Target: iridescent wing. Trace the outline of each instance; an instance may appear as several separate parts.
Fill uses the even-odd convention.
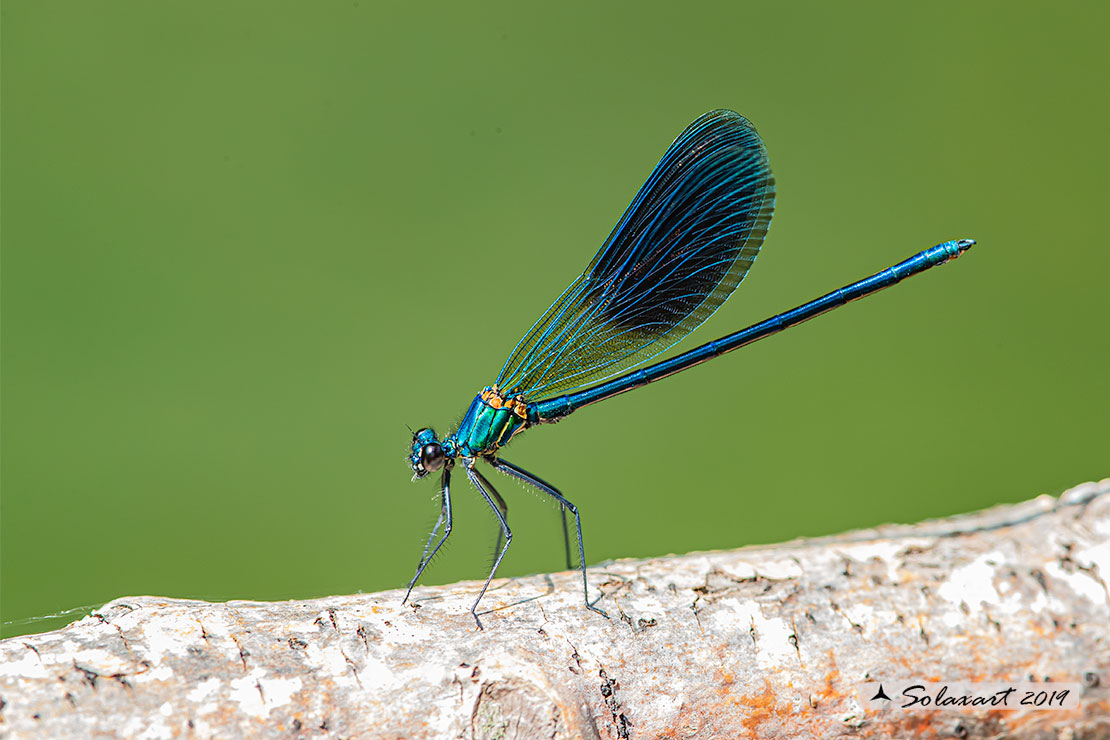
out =
[[[715,110],[701,116],[683,131],[663,156],[585,272],[573,282],[519,342],[500,373],[496,383],[503,392],[533,400],[594,384],[657,356],[706,320],[730,295],[750,269],[768,229],[774,208],[775,188],[765,147],[749,120],[730,110]]]

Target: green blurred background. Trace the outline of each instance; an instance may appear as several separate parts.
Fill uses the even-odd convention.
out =
[[[4,2],[2,24],[2,613],[5,635],[53,628],[65,621],[24,619],[135,593],[222,599],[284,599],[404,587],[437,512],[435,481],[409,482],[407,424],[449,431],[525,330],[589,260],[672,138],[702,111],[729,106],[752,118],[767,142],[778,183],[778,210],[762,255],[740,291],[681,350],[767,317],[953,237],[975,237],[980,244],[958,262],[738,353],[521,436],[506,457],[556,483],[584,513],[588,561],[737,546],[954,513],[1053,492],[1108,474],[1107,194],[1107,5],[1082,3],[1025,8],[1006,3],[581,4],[535,11],[514,3],[441,5],[359,2]],[[505,483],[515,537],[502,576],[563,568],[557,513],[546,501]],[[478,496],[458,478],[455,534],[424,582],[484,577],[497,528]],[[471,594],[443,609],[465,614]]]

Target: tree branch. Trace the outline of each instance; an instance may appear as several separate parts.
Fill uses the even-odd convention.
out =
[[[1047,497],[957,517],[769,546],[604,564],[588,571],[611,621],[585,610],[576,571],[496,581],[484,601],[486,631],[478,632],[468,612],[477,582],[416,589],[416,603],[400,606],[401,591],[276,603],[243,602],[211,603],[154,597],[119,598],[84,619],[54,632],[0,641],[0,737],[133,737],[582,738],[1087,737],[1110,737],[1110,479],[1073,488],[1058,499]],[[1077,681],[1083,685],[1077,710],[867,710],[856,692],[862,682],[916,677],[926,680]]]

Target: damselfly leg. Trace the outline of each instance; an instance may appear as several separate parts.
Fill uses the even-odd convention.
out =
[[[568,500],[555,488],[536,476],[514,465],[503,459],[490,458],[489,462],[497,470],[518,479],[551,496],[566,510],[570,510],[575,519],[579,556],[579,568],[582,574],[585,604],[587,608],[607,618],[607,613],[596,607],[589,601],[583,540],[580,515],[575,505]]]
[[[503,500],[490,483],[470,462],[466,466],[467,474],[470,480],[478,490],[498,518],[505,541],[496,557],[490,572],[471,610],[479,629],[484,629],[476,610],[490,583],[512,540],[512,534],[504,514],[495,502],[494,497],[503,504]]]
[[[567,570],[573,569],[573,564],[569,539],[569,532],[567,522],[566,507],[560,504],[560,511],[562,522],[562,528],[564,537],[565,557]]]
[[[507,525],[507,519],[508,515],[507,508],[507,504],[500,494],[491,486],[488,492],[492,495],[501,511],[502,517]],[[494,557],[500,552],[505,534],[499,526],[495,547],[493,551]]]
[[[441,512],[426,544],[416,572],[408,587],[407,591],[402,603],[407,602],[412,590],[423,572],[450,534],[452,527],[452,520],[450,490],[450,467],[445,467],[442,475],[441,490]],[[432,543],[435,539],[440,528],[445,523],[446,527],[442,536],[433,548]]]

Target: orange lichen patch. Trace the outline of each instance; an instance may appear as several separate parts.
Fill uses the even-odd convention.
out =
[[[735,674],[730,671],[718,668],[715,672],[716,684],[715,693],[723,699],[729,695],[735,682]]]
[[[741,703],[750,710],[750,714],[742,720],[742,725],[754,735],[760,726],[769,720],[775,720],[780,719],[776,708],[777,704],[776,697],[769,680],[764,679],[765,686],[764,691],[758,694],[750,694],[743,697]]]
[[[825,674],[823,691],[818,695],[820,699],[827,700],[835,698],[839,693],[834,684],[839,678],[839,670],[836,662],[834,650],[829,649],[827,653],[828,662],[831,664],[832,668]]]

